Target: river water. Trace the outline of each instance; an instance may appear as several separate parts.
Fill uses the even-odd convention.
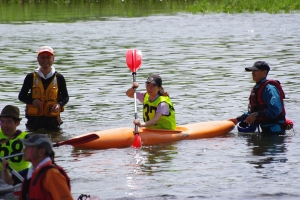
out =
[[[286,137],[262,138],[257,134],[245,135],[238,134],[237,129],[221,137],[186,141],[157,145],[136,150],[131,148],[99,150],[89,150],[75,149],[70,146],[62,146],[55,149],[57,163],[65,168],[71,179],[72,194],[75,200],[81,194],[88,194],[107,199],[300,199],[299,185],[300,171],[299,155],[300,149],[299,124],[300,74],[300,14],[218,14],[196,15],[180,13],[172,15],[161,15],[133,18],[122,18],[114,17],[101,21],[79,21],[71,23],[57,23],[35,22],[8,24],[0,24],[0,86],[1,90],[0,107],[10,104],[19,106],[24,117],[24,104],[18,101],[17,97],[25,76],[37,67],[36,53],[39,46],[48,45],[55,49],[55,68],[66,77],[70,100],[62,114],[64,123],[60,132],[47,132],[54,142],[66,140],[78,135],[94,131],[120,127],[131,126],[134,118],[134,108],[133,99],[127,98],[125,92],[132,84],[132,75],[125,62],[125,51],[133,47],[143,52],[143,63],[137,74],[137,81],[141,83],[140,89],[145,89],[143,84],[149,73],[159,73],[162,77],[165,90],[169,92],[175,107],[178,125],[215,120],[226,120],[239,115],[247,109],[247,99],[253,84],[250,73],[245,72],[244,68],[252,65],[256,60],[264,60],[270,64],[271,70],[268,77],[280,80],[287,97],[285,103],[288,117],[293,120],[295,127]],[[26,119],[23,119],[19,128],[25,130]],[[141,118],[141,104],[138,104],[138,111]],[[4,199],[13,198],[9,193]]]

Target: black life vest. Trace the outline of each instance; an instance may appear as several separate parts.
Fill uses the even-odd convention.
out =
[[[284,120],[285,122],[285,117],[286,113],[285,111],[284,104],[283,100],[285,99],[285,94],[283,90],[279,81],[275,80],[266,80],[266,81],[259,86],[260,87],[255,88],[255,85],[253,88],[250,95],[249,100],[249,109],[250,113],[266,110],[267,106],[266,102],[263,101],[262,96],[263,91],[267,85],[267,84],[271,84],[275,86],[278,90],[280,94],[280,100],[282,104],[282,111],[277,117],[273,119],[265,117],[260,117],[262,116],[257,117],[255,123],[258,124],[278,123],[279,120]]]

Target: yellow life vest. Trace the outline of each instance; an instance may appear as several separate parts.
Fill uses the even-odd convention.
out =
[[[172,103],[169,97],[167,96],[159,96],[155,101],[151,102],[149,100],[149,95],[147,92],[144,97],[143,106],[143,116],[144,122],[148,121],[154,118],[158,105],[163,102],[166,102],[169,106],[170,115],[166,116],[167,115],[162,115],[156,125],[152,126],[147,127],[149,128],[160,129],[164,129],[175,130],[176,128],[176,124],[175,111]]]
[[[2,144],[0,144],[0,156],[1,158],[5,156],[11,156],[9,155],[20,153],[24,151],[24,145],[22,141],[19,139],[24,139],[25,137],[28,133],[27,132],[23,132],[15,138],[8,140],[8,141]],[[26,161],[23,159],[23,155],[18,155],[20,156],[17,156],[10,158],[7,159],[9,163],[9,164],[14,170],[19,171],[29,167],[30,162]],[[0,140],[4,139],[8,139],[8,137],[3,134],[1,128],[0,131]],[[0,165],[0,171],[2,171],[2,165]]]
[[[38,99],[42,102],[42,106],[43,107],[39,108],[36,107],[31,104],[27,104],[26,107],[26,111],[27,115],[32,116],[40,116],[55,117],[60,115],[60,112],[63,112],[63,107],[61,107],[61,110],[56,112],[52,112],[51,109],[53,105],[59,103],[57,102],[58,96],[58,87],[56,73],[55,74],[52,80],[46,89],[45,91],[41,78],[38,74],[38,73],[34,72],[33,75],[33,79],[32,92],[31,90],[32,95],[32,99]]]

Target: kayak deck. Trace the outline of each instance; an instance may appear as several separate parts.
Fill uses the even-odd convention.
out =
[[[175,141],[196,139],[214,137],[226,134],[233,130],[235,126],[234,122],[228,121],[210,121],[208,122],[202,122],[191,124],[177,126],[176,130],[152,129],[143,128],[139,128],[138,131],[142,141],[142,145],[145,146],[154,145],[160,143],[171,142]],[[73,146],[77,148],[94,149],[122,148],[129,147],[132,145],[134,138],[134,129],[129,127],[124,127],[120,128],[116,128],[88,133],[73,138],[81,137],[90,134],[97,134],[100,138],[86,143],[80,144],[74,144]]]

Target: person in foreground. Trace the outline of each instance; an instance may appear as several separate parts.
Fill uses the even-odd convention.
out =
[[[23,152],[24,148],[23,143],[18,139],[23,139],[27,136],[28,132],[22,132],[21,130],[17,130],[17,128],[20,124],[21,119],[20,114],[18,107],[11,105],[6,105],[2,110],[0,116],[0,122],[1,126],[0,135],[0,156],[1,158],[15,154]],[[20,171],[29,167],[29,162],[24,160],[22,155],[8,158],[8,162],[11,167],[16,170]],[[4,183],[2,179],[0,179],[0,189],[8,189],[13,187]],[[2,167],[1,170],[2,172]]]
[[[137,119],[133,121],[134,124],[140,127],[147,127],[157,129],[164,129],[175,130],[176,126],[175,110],[167,92],[165,92],[162,86],[162,78],[158,75],[151,75],[147,78],[146,85],[146,92],[136,92],[136,96],[139,101],[143,103],[143,117],[144,123]],[[134,98],[134,88],[138,88],[139,86],[138,82],[133,82],[132,87],[126,91],[126,95],[131,98]]]
[[[261,128],[263,134],[273,134],[280,135],[285,134],[285,129],[284,124],[286,115],[283,100],[285,96],[280,84],[279,81],[273,80],[267,80],[267,76],[270,70],[269,66],[266,62],[262,61],[256,61],[252,67],[246,67],[245,70],[252,72],[252,78],[256,83],[252,90],[250,94],[249,101],[248,112],[236,118],[228,119],[236,124],[241,121],[249,125],[256,127]]]
[[[69,102],[69,97],[65,79],[64,76],[57,72],[54,67],[52,67],[54,60],[54,52],[52,48],[48,46],[43,46],[39,48],[37,59],[39,66],[34,72],[30,73],[25,77],[23,85],[20,91],[18,96],[19,100],[26,104],[26,115],[25,115],[28,120],[25,127],[29,130],[36,130],[41,128],[50,129],[58,129],[62,123],[60,116],[60,112],[63,112],[64,106]]]
[[[45,135],[39,134],[31,134],[29,138],[22,140],[25,145],[24,155],[24,159],[31,162],[32,164],[31,168],[18,172],[25,178],[22,184],[21,194],[19,199],[26,200],[32,199],[55,200],[69,200],[73,199],[71,195],[70,188],[70,180],[68,176],[64,170],[59,166],[54,163],[54,152],[52,148],[52,143],[49,138]],[[2,164],[3,171],[2,172],[3,180],[8,184],[15,185],[21,182],[18,178],[8,172],[7,167],[7,161],[3,159]]]

